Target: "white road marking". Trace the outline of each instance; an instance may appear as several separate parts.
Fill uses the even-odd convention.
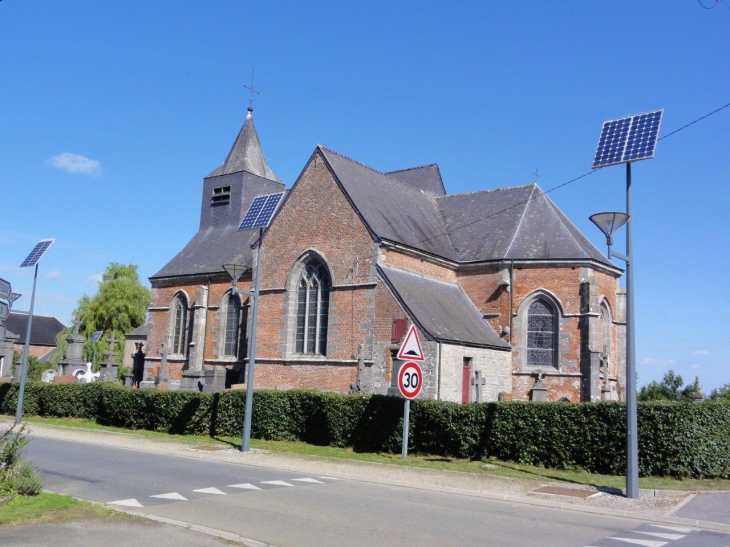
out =
[[[677,540],[686,537],[686,534],[674,534],[654,532],[643,531],[633,530],[633,533],[637,533],[651,536],[669,540]]]
[[[118,505],[132,507],[142,508],[143,506],[142,504],[135,499],[126,499],[124,500],[120,500],[116,501],[108,502],[108,504]]]
[[[698,529],[692,528],[680,527],[663,525],[649,524],[649,526],[670,530],[678,532],[687,533],[689,533],[693,531],[695,531]]]
[[[226,495],[226,493],[214,487],[210,487],[212,488],[195,489],[194,492],[209,494]]]
[[[337,478],[328,476],[321,476],[318,478],[324,479],[337,481],[344,480],[344,479]]]
[[[169,499],[176,500],[187,501],[187,498],[176,492],[171,492],[173,493],[169,493],[156,495],[149,496],[153,498]]]
[[[287,486],[291,487],[295,486],[287,482],[280,480],[275,480],[273,481],[262,481],[262,484],[268,484],[282,486]]]
[[[228,487],[245,489],[256,490],[260,490],[262,489],[250,483],[243,483],[239,484],[227,485]]]
[[[323,482],[312,478],[299,478],[295,479],[291,480],[294,481],[312,483],[324,484]]]
[[[669,542],[661,541],[647,540],[626,538],[614,537],[613,536],[607,539],[611,539],[621,541],[646,547],[662,547]]]

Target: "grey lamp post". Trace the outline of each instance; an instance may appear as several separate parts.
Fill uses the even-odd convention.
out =
[[[626,352],[626,393],[627,415],[627,461],[626,496],[631,499],[638,498],[638,432],[635,355],[635,332],[632,253],[631,206],[631,163],[627,163],[627,213],[613,212],[600,213],[592,215],[590,219],[606,236],[608,250],[607,255],[609,259],[617,258],[626,262],[626,289],[627,307]],[[625,223],[627,227],[626,256],[612,251],[613,236]]]
[[[252,327],[250,336],[248,362],[248,368],[246,380],[246,392],[244,422],[241,451],[246,452],[250,450],[250,444],[251,424],[253,400],[255,359],[258,303],[260,252],[261,247],[259,244],[259,254],[257,264],[257,270],[254,285],[254,291],[239,290],[236,286],[238,281],[243,274],[251,269],[239,264],[226,264],[222,267],[228,272],[232,279],[232,287],[231,292],[235,294],[246,294],[253,300],[252,319]]]

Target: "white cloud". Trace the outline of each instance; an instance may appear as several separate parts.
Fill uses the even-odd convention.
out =
[[[48,164],[57,169],[73,174],[79,174],[95,176],[100,176],[102,172],[102,166],[100,162],[81,155],[75,154],[68,152],[64,152],[47,160]]]
[[[698,350],[693,352],[693,355],[698,356],[704,356],[709,355],[712,353],[708,350]]]
[[[52,270],[45,275],[46,279],[57,280],[62,278],[61,272],[58,270]]]
[[[92,283],[99,284],[102,282],[103,276],[101,273],[97,273],[99,274],[94,274],[90,276],[87,280],[87,283]]]
[[[698,364],[691,364],[690,367],[691,369],[696,370],[700,368],[700,365]]]
[[[644,365],[653,366],[662,366],[675,365],[676,361],[672,359],[649,358],[645,358],[640,362]]]

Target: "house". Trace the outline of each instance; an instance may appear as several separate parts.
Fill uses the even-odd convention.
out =
[[[42,362],[46,361],[56,352],[56,336],[66,328],[56,317],[34,314],[31,328],[29,350],[29,356],[37,358]],[[25,348],[29,312],[11,311],[5,322],[5,326],[8,332],[6,339],[6,344],[0,344],[0,377],[11,377],[13,373],[12,355],[14,351],[22,354]]]
[[[213,382],[222,387],[245,380],[251,318],[251,299],[231,292],[231,278],[222,265],[235,263],[245,270],[237,288],[251,290],[257,257],[261,253],[255,388],[307,388],[340,392],[396,394],[397,351],[408,324],[415,324],[425,356],[422,398],[466,402],[477,400],[477,383],[483,399],[598,401],[624,397],[625,294],[617,284],[622,272],[598,251],[535,184],[448,195],[437,164],[383,173],[327,148],[317,146],[289,191],[267,165],[250,111],[224,163],[204,178],[199,229],[188,244],[151,278],[152,298],[145,375],[148,386],[165,362],[171,388],[200,389]],[[283,197],[260,241],[258,229],[238,229],[255,197],[283,192]]]

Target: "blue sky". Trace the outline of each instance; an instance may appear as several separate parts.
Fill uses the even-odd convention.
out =
[[[251,69],[256,68],[255,121],[269,165],[291,187],[317,143],[384,171],[438,162],[449,194],[534,182],[537,168],[540,186],[547,191],[589,171],[603,120],[664,107],[662,136],[730,102],[730,3],[690,0],[667,2],[445,2],[239,2],[2,0],[0,4],[0,183],[3,207],[0,229],[0,275],[23,294],[15,309],[29,309],[33,270],[17,268],[38,239],[58,238],[41,263],[35,310],[69,322],[78,297],[96,292],[95,280],[110,261],[138,264],[142,278],[155,274],[197,230],[202,178],[223,161],[246,115]],[[730,381],[730,292],[728,154],[730,107],[660,142],[654,159],[633,165],[638,385],[674,369],[688,381],[698,374],[706,391]],[[606,240],[587,219],[596,212],[624,209],[625,171],[622,166],[604,169],[549,194],[559,207],[602,250]],[[615,248],[623,253],[623,235]]]

